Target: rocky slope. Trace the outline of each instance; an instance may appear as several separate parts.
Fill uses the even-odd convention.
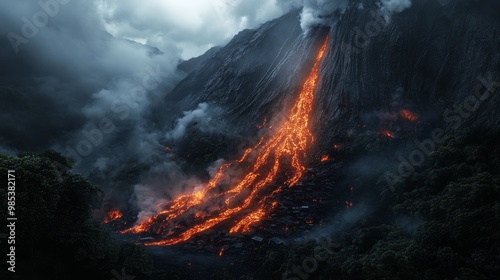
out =
[[[329,50],[321,71],[321,81],[316,97],[315,124],[316,134],[327,140],[342,137],[361,123],[369,123],[368,119],[378,118],[375,130],[382,126],[394,126],[384,116],[393,114],[403,107],[415,110],[428,122],[442,122],[442,112],[472,95],[481,82],[476,78],[480,75],[486,77],[490,72],[495,78],[500,69],[500,57],[498,53],[500,28],[498,13],[500,9],[496,1],[485,1],[479,5],[474,1],[440,1],[421,0],[413,2],[412,7],[385,20],[377,5],[364,0],[364,9],[360,10],[356,5],[350,6],[331,27],[318,27],[305,35],[300,28],[300,16],[296,10],[255,30],[246,30],[237,35],[232,41],[199,64],[168,96],[167,102],[178,111],[192,109],[202,102],[212,103],[225,109],[224,119],[233,124],[235,131],[255,133],[255,125],[278,114],[295,95],[310,66],[311,60],[322,37],[329,35],[330,41]],[[495,102],[483,105],[492,110],[482,110],[476,123],[497,123]]]

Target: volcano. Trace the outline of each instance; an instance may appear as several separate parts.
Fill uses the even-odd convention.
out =
[[[213,280],[286,279],[497,279],[500,274],[500,56],[500,0],[288,0],[230,1],[220,0],[162,1],[65,1],[0,1],[0,24],[4,37],[0,44],[0,117],[0,173],[9,175],[1,186],[2,218],[7,224],[6,234],[0,234],[8,269],[3,270],[1,279],[209,279]]]
[[[450,106],[457,100],[464,99],[475,85],[475,77],[463,80],[459,68],[467,68],[474,72],[492,72],[495,64],[483,64],[462,55],[480,54],[494,62],[490,44],[471,44],[466,51],[452,47],[462,38],[444,35],[452,28],[466,25],[464,20],[450,19],[443,6],[431,1],[419,1],[404,15],[398,14],[389,20],[374,12],[375,6],[368,5],[361,11],[351,7],[331,27],[317,27],[304,34],[300,28],[299,11],[294,11],[255,30],[244,30],[225,46],[211,50],[201,57],[180,66],[188,75],[167,96],[165,100],[155,112],[160,123],[171,123],[176,120],[162,113],[164,107],[170,107],[179,114],[201,104],[217,104],[225,109],[220,118],[226,120],[234,134],[240,137],[229,141],[237,144],[241,139],[256,137],[269,119],[274,121],[265,135],[247,143],[251,146],[242,152],[242,157],[222,166],[202,190],[192,190],[171,200],[167,207],[146,221],[141,221],[134,227],[125,232],[158,234],[169,241],[150,243],[150,245],[176,244],[236,216],[242,220],[229,228],[232,233],[247,232],[250,225],[266,216],[274,205],[272,201],[256,199],[257,194],[280,176],[284,175],[283,185],[288,186],[296,184],[305,171],[306,149],[310,159],[316,157],[322,162],[331,162],[330,153],[341,142],[357,142],[351,137],[363,135],[395,144],[395,139],[416,137],[416,132],[425,130],[431,124],[439,124],[438,112]],[[247,166],[244,175],[235,182],[224,182],[226,173],[238,164]],[[359,38],[354,23],[363,27],[376,24],[381,30],[375,35]],[[429,23],[415,29],[409,27],[415,25],[424,11],[429,11]],[[313,87],[316,94],[304,99],[296,99],[293,93],[308,91],[306,87]],[[283,154],[288,154],[289,174],[283,174],[280,169],[283,165],[280,159]],[[453,9],[459,18],[466,7],[461,4],[449,4],[446,9]],[[177,225],[175,219],[189,220],[198,226],[191,228]],[[490,123],[495,117],[484,115],[471,126],[480,124],[481,120]],[[489,27],[488,12],[476,25]],[[314,51],[319,45],[323,68],[319,71],[318,58]],[[433,38],[409,44],[416,38],[421,38],[424,34],[432,34]],[[198,147],[194,146],[184,153],[186,161]],[[193,138],[205,136],[194,128]],[[256,208],[245,214],[240,213],[251,205]],[[360,39],[370,41],[367,46],[357,44]],[[323,39],[326,35],[334,43],[324,44]],[[485,32],[473,35],[488,37]]]
[[[235,163],[223,164],[212,179],[203,189],[191,194],[183,195],[170,202],[167,209],[159,212],[156,216],[124,232],[140,233],[154,231],[151,229],[158,228],[155,233],[163,235],[164,240],[155,242],[146,243],[146,245],[172,245],[189,239],[194,235],[207,230],[228,219],[233,218],[243,212],[248,212],[230,229],[230,233],[248,232],[251,225],[259,221],[277,205],[277,201],[273,201],[276,193],[280,192],[282,188],[267,189],[285,169],[291,173],[284,182],[285,186],[293,186],[301,179],[306,169],[305,165],[308,149],[313,143],[314,138],[309,127],[311,111],[319,75],[320,65],[327,49],[328,37],[318,52],[313,67],[287,117],[277,130],[270,132],[271,136],[264,135],[255,147],[247,149],[241,158],[234,162],[251,166],[241,180],[224,191],[216,191],[223,183],[224,173]],[[184,219],[186,215],[192,215],[194,210],[194,218],[204,216],[193,225],[183,229],[179,236],[172,237],[171,231],[176,227],[177,219]],[[223,206],[209,212],[202,210],[214,205],[221,204],[221,200],[225,201]],[[234,201],[242,201],[242,203],[234,203]],[[265,191],[266,195],[261,194]]]
[[[176,123],[179,116],[199,108],[200,104],[222,108],[217,118],[227,126],[223,132],[204,131],[203,124],[193,122],[187,129],[189,134],[180,141],[164,140],[170,155],[188,169],[197,164],[202,173],[217,159],[228,159],[200,184],[171,195],[155,214],[122,232],[148,238],[143,244],[150,246],[178,246],[192,252],[202,252],[225,258],[256,251],[263,246],[294,244],[300,247],[304,240],[324,235],[339,236],[348,231],[353,237],[342,237],[343,247],[355,250],[337,252],[353,262],[367,252],[378,252],[390,233],[415,247],[418,242],[413,236],[434,242],[430,236],[416,230],[421,227],[433,231],[441,212],[424,208],[437,196],[448,203],[444,189],[453,192],[454,185],[445,183],[447,176],[461,176],[445,167],[434,173],[432,166],[461,165],[447,153],[458,150],[455,139],[448,144],[434,137],[442,134],[476,147],[484,145],[493,151],[491,155],[481,154],[479,147],[467,160],[474,162],[497,155],[499,149],[490,142],[482,143],[474,136],[483,133],[494,138],[499,124],[495,109],[499,102],[497,97],[481,103],[481,110],[462,114],[465,106],[460,106],[478,89],[492,88],[500,61],[496,52],[497,42],[491,40],[491,34],[498,34],[498,4],[473,5],[471,1],[422,1],[412,1],[412,7],[396,14],[385,14],[376,3],[365,1],[362,9],[357,5],[350,5],[330,23],[314,26],[305,32],[301,27],[301,11],[293,11],[254,30],[243,30],[225,46],[212,49],[202,56],[178,65],[187,76],[152,111],[154,122],[163,125]],[[353,271],[340,270],[351,279],[364,279]],[[423,260],[421,255],[404,251],[416,262]],[[475,168],[494,173],[492,168],[480,165],[467,170],[471,172]],[[439,250],[452,245],[440,240]],[[395,241],[390,247],[402,254]],[[271,248],[284,254],[287,249]],[[456,254],[467,254],[454,247]]]

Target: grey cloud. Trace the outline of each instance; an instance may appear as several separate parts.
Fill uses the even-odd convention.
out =
[[[183,116],[177,120],[174,129],[166,133],[166,138],[169,140],[179,140],[183,138],[187,128],[189,125],[196,122],[196,126],[199,131],[206,133],[210,133],[215,132],[222,131],[224,126],[222,120],[214,120],[214,117],[220,116],[222,112],[221,108],[210,106],[206,103],[200,103],[196,109],[189,111],[184,112],[184,116]]]
[[[336,19],[344,13],[348,7],[352,6],[359,10],[365,9],[365,7],[373,5],[373,1],[359,0],[280,0],[279,3],[285,9],[302,8],[301,17],[301,27],[306,34],[312,28],[319,26],[330,26],[335,23]],[[411,7],[411,0],[381,0],[374,3],[378,6],[378,8],[388,21],[391,14],[398,13],[410,7]]]
[[[223,44],[243,28],[250,28],[280,15],[286,10],[270,0],[260,0],[250,5],[248,1],[230,2],[219,1],[219,6],[200,0],[202,7],[191,7],[177,1],[169,4],[190,7],[182,14],[177,10],[169,19],[154,4],[166,2],[157,0],[143,1],[72,1],[58,6],[58,10],[44,26],[37,28],[26,44],[21,43],[17,55],[7,36],[11,32],[23,37],[24,17],[33,24],[33,16],[42,10],[38,0],[0,2],[0,59],[4,66],[0,70],[0,151],[12,153],[20,151],[41,151],[52,148],[75,158],[78,164],[76,171],[90,176],[106,188],[111,196],[115,188],[122,188],[124,183],[114,180],[132,172],[141,185],[154,190],[163,190],[168,183],[174,188],[184,188],[174,182],[189,181],[189,177],[182,172],[182,159],[171,159],[163,150],[162,143],[171,125],[153,121],[152,111],[172,112],[163,99],[185,74],[178,72],[177,65],[183,56],[202,53],[213,45]],[[224,123],[214,119],[222,109],[204,104],[189,114],[165,117],[169,119],[179,119],[172,135],[181,135],[183,126],[196,121],[198,130],[208,133],[222,129]],[[111,133],[102,129],[103,121],[111,128]],[[130,192],[136,183],[126,182]],[[136,43],[142,41],[158,47]],[[138,195],[145,188],[137,187]],[[42,0],[47,4],[57,0]]]
[[[166,52],[170,50],[182,52],[182,57],[186,59],[195,56],[200,55],[211,47],[224,44],[243,28],[254,28],[267,21],[282,15],[287,10],[272,0],[240,1],[216,0],[211,1],[201,0],[195,0],[182,2],[176,1],[144,0],[139,6],[136,1],[128,0],[109,0],[100,2],[99,10],[107,30],[118,37],[125,37],[144,42],[157,47]]]
[[[72,157],[67,148],[77,150],[79,143],[89,140],[85,133],[93,135],[92,151],[79,162],[79,169],[89,171],[119,168],[121,163],[133,160],[140,162],[150,161],[159,145],[157,140],[162,136],[153,130],[148,119],[149,108],[163,98],[182,76],[176,69],[180,53],[163,53],[154,48],[114,37],[104,31],[104,27],[94,5],[95,1],[69,1],[68,5],[59,5],[59,12],[52,17],[46,26],[40,27],[27,44],[21,44],[17,56],[7,37],[10,31],[23,37],[23,18],[33,21],[33,15],[41,11],[38,1],[9,2],[0,2],[0,23],[2,34],[0,42],[0,60],[8,66],[0,70],[0,116],[2,120],[0,127],[0,142],[4,151],[40,151],[52,147]],[[150,80],[144,94],[134,94],[133,89],[144,84],[145,77],[160,66],[161,80]],[[103,118],[110,120],[115,130],[108,134],[95,132]],[[105,162],[98,158],[108,158]]]
[[[346,9],[348,5],[348,0],[336,0],[332,1],[324,0],[304,0],[303,6],[303,10],[301,14],[301,25],[302,29],[306,31],[315,26],[320,25],[330,25],[334,19],[334,15],[336,12],[343,13]]]

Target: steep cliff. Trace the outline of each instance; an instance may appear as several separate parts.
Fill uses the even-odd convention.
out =
[[[166,98],[180,111],[194,108],[201,102],[215,103],[225,109],[224,119],[229,120],[236,131],[254,133],[256,124],[279,113],[296,93],[309,67],[319,40],[328,34],[331,42],[321,73],[321,81],[315,101],[316,106],[314,127],[318,136],[325,139],[333,139],[344,136],[358,125],[377,115],[395,114],[402,108],[412,108],[422,115],[426,122],[442,122],[442,112],[472,95],[481,81],[476,77],[498,73],[500,69],[499,41],[500,23],[497,15],[500,10],[499,5],[491,0],[479,5],[473,1],[440,1],[418,0],[410,8],[385,19],[377,4],[365,0],[363,10],[353,4],[335,18],[335,23],[329,27],[317,27],[305,35],[300,28],[300,16],[296,10],[255,30],[246,30],[237,35],[233,40],[199,65]],[[480,119],[475,119],[476,123],[488,122],[492,125],[497,124],[495,103],[489,103],[481,110]]]

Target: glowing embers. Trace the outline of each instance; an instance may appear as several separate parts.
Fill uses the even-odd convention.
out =
[[[384,131],[380,131],[379,134],[380,135],[384,136],[388,138],[393,138],[395,137],[393,133],[392,132],[387,130],[382,130]]]
[[[242,233],[250,231],[250,226],[260,221],[266,216],[268,212],[277,206],[278,202],[274,201],[271,206],[270,209],[265,209],[267,208],[263,205],[259,208],[246,216],[239,222],[233,227],[230,229],[230,233]]]
[[[400,116],[409,121],[415,122],[416,121],[419,119],[417,115],[408,110],[404,109],[400,111]]]
[[[248,232],[253,224],[260,222],[276,205],[275,195],[280,192],[282,184],[273,184],[280,176],[280,181],[289,186],[294,185],[301,179],[306,170],[305,166],[308,149],[314,141],[309,125],[314,95],[318,81],[320,64],[327,48],[328,37],[318,53],[314,65],[285,121],[276,127],[272,135],[264,135],[255,146],[247,149],[239,160],[222,165],[217,172],[202,190],[181,196],[165,205],[165,210],[161,211],[154,216],[130,229],[122,232],[140,233],[145,232],[161,234],[161,240],[145,243],[147,245],[167,246],[185,241],[196,235],[224,222],[230,223],[234,220],[240,220],[230,228],[230,233]],[[228,173],[235,170],[245,171],[238,181],[228,179]]]
[[[119,210],[115,209],[114,210],[110,210],[107,214],[107,216],[104,220],[103,222],[105,223],[109,223],[111,222],[119,219],[122,218],[123,215],[122,214]]]

